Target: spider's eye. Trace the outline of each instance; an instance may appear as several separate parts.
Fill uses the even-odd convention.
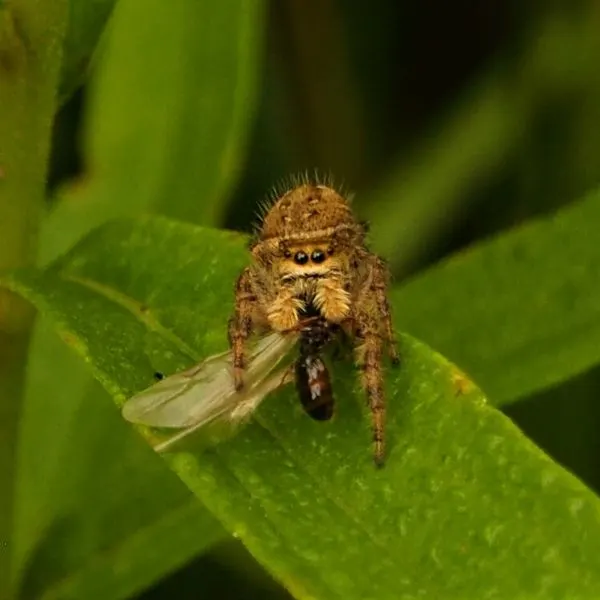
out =
[[[318,249],[312,252],[311,257],[312,262],[317,263],[322,263],[326,259],[326,255],[325,254],[322,250]]]
[[[303,251],[298,251],[294,256],[294,260],[296,264],[301,265],[303,265],[307,263],[309,259],[308,255]]]
[[[291,253],[287,246],[287,244],[282,241],[280,241],[279,246],[279,252],[287,259],[291,258]]]

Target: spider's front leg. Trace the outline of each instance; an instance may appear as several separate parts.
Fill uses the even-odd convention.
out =
[[[235,289],[235,307],[233,316],[229,319],[228,335],[229,343],[233,356],[233,369],[235,390],[240,391],[243,387],[243,381],[246,364],[246,342],[254,329],[253,315],[258,300],[252,285],[252,274],[249,268],[245,268],[237,281]]]

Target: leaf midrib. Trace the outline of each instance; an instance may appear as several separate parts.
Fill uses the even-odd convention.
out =
[[[86,278],[69,274],[61,273],[60,276],[63,280],[77,284],[98,294],[99,295],[125,309],[152,332],[161,335],[168,341],[173,344],[184,354],[193,359],[199,355],[179,337],[166,327],[160,321],[154,314],[151,306],[121,292],[108,285]]]

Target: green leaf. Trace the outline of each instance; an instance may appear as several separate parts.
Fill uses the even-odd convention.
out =
[[[600,192],[594,192],[584,199],[552,215],[531,222],[464,251],[410,281],[392,294],[399,327],[427,342],[459,365],[485,389],[496,404],[511,402],[575,376],[600,362],[600,318],[599,299],[600,246],[597,242],[597,224],[600,218]]]
[[[151,459],[151,451],[123,422],[111,407],[106,394],[98,384],[89,386],[87,369],[83,371],[81,362],[55,334],[49,335],[46,320],[36,329],[28,372],[28,391],[22,417],[17,488],[17,523],[15,529],[15,549],[23,597],[62,598],[125,597],[154,582],[209,546],[224,534],[222,529],[185,488],[171,476],[165,466]]]
[[[42,3],[35,0],[21,0],[0,5],[0,271],[33,264],[36,256],[39,221],[42,214],[52,120],[56,109],[56,95],[67,17],[67,0]],[[0,598],[11,598],[14,581],[13,570],[14,485],[16,476],[15,459],[18,443],[18,431],[24,386],[27,349],[33,317],[30,307],[5,290],[0,290],[0,566]]]
[[[234,0],[212,3],[183,0],[175,5],[159,1],[121,0],[113,12],[88,92],[89,102],[84,142],[88,173],[76,186],[62,190],[57,207],[49,216],[41,240],[41,255],[54,257],[67,250],[88,231],[111,218],[150,212],[160,212],[207,224],[218,222],[244,157],[249,128],[255,110],[263,33],[264,0],[250,3]],[[92,13],[82,9],[80,16],[92,19]]]
[[[183,214],[202,220],[215,220],[242,160],[248,126],[252,116],[262,35],[263,2],[247,3],[232,1],[210,4],[188,0],[173,6],[164,3],[121,0],[112,16],[90,91],[91,107],[86,136],[90,174],[73,189],[62,193],[61,201],[47,218],[42,231],[40,255],[45,262],[69,248],[77,238],[112,216],[183,206]],[[30,591],[58,594],[77,591],[81,598],[100,572],[104,595],[132,593],[208,546],[222,531],[201,507],[188,509],[190,496],[181,485],[166,484],[167,468],[146,469],[147,455],[136,453],[129,428],[114,428],[115,415],[106,411],[100,414],[84,409],[96,395],[77,368],[52,351],[54,342],[38,334],[32,348],[30,377],[20,450],[19,511],[17,527],[17,568]],[[81,58],[87,60],[113,4],[101,1],[70,6],[70,26],[65,45],[66,59],[63,70],[63,92],[76,81]],[[130,466],[149,489],[162,489],[162,493],[141,509],[127,500],[135,494],[140,481],[114,471],[119,462],[113,454],[91,448],[74,464],[81,442],[75,432],[88,430],[112,433],[112,443],[130,457]],[[93,475],[97,491],[92,508],[58,492],[86,482],[86,474]],[[65,556],[64,530],[56,531],[52,523],[68,516],[68,538],[75,556]],[[110,559],[127,553],[128,570],[110,570]],[[84,524],[113,520],[119,514],[119,531]],[[39,462],[39,439],[52,446],[47,461]],[[60,407],[47,416],[47,397],[61,398]],[[172,528],[169,545],[159,540],[167,520]],[[195,528],[186,523],[191,509],[197,515]],[[121,489],[120,504],[115,505],[112,486]],[[137,544],[142,520],[144,543]],[[145,544],[156,548],[155,554],[147,554]]]
[[[202,454],[176,453],[166,460],[200,499],[251,552],[298,597],[391,598],[411,597],[588,598],[600,593],[600,503],[589,490],[540,451],[504,415],[488,405],[479,391],[461,372],[436,353],[407,335],[401,337],[404,365],[398,372],[390,369],[387,376],[389,459],[383,471],[372,467],[368,421],[348,365],[336,364],[334,386],[340,404],[333,423],[314,423],[302,413],[292,389],[279,391],[260,409],[255,421],[234,439]],[[85,359],[104,386],[119,402],[151,383],[156,356],[202,356],[224,349],[226,320],[232,306],[232,281],[247,258],[240,236],[157,219],[138,222],[118,221],[95,231],[70,253],[45,271],[20,271],[7,282],[56,322],[58,330]]]
[[[75,0],[69,0],[69,20],[63,50],[63,59],[61,72],[59,96],[61,104],[65,103],[71,95],[83,82],[88,70],[90,62],[115,4],[117,0],[89,0],[82,2]]]
[[[264,1],[225,0],[218,2],[201,2],[191,0],[169,3],[159,0],[121,0],[115,9],[92,90],[87,143],[91,160],[92,178],[96,174],[94,196],[134,197],[141,206],[154,206],[169,215],[203,223],[213,223],[219,220],[226,205],[224,201],[236,180],[242,161],[256,101],[265,9]]]

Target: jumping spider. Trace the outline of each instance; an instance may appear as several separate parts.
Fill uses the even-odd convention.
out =
[[[383,385],[382,362],[385,344],[393,364],[399,361],[387,296],[388,272],[385,263],[365,246],[366,228],[356,220],[346,199],[327,185],[303,183],[280,196],[264,216],[257,237],[251,246],[252,262],[239,276],[235,290],[235,309],[229,325],[229,340],[233,355],[234,376],[236,389],[242,389],[245,364],[245,342],[253,332],[260,329],[284,332],[297,326],[303,315],[315,311],[328,323],[340,327],[353,342],[356,362],[371,412],[375,463],[382,466],[385,452],[384,426],[385,408]]]

